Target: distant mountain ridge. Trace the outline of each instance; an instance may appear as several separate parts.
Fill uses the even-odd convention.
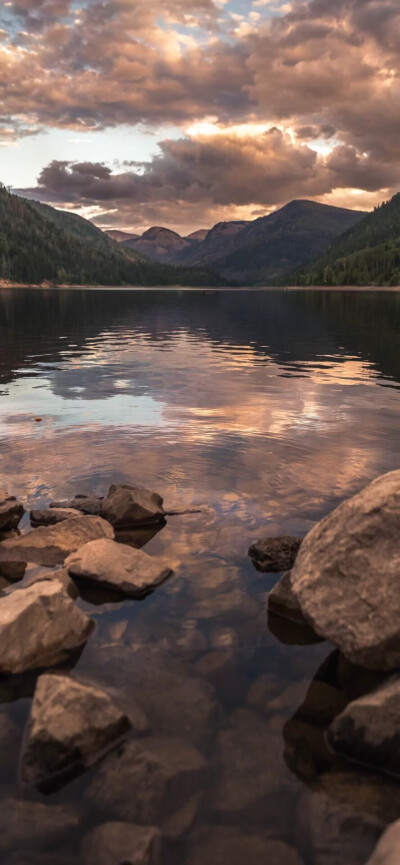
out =
[[[194,241],[193,236],[183,237],[169,229],[158,227],[150,228],[139,240],[133,239],[123,241],[122,245],[142,253],[159,262],[211,268],[230,284],[253,285],[268,285],[279,283],[284,276],[321,253],[342,233],[353,226],[365,216],[364,212],[354,211],[302,200],[291,202],[276,212],[252,221],[236,221],[219,223]]]
[[[293,283],[301,285],[355,285],[400,286],[400,193],[381,205],[334,241],[326,251],[316,259],[293,274]]]

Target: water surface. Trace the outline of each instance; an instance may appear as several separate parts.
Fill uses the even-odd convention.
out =
[[[150,726],[143,738],[174,737],[173,749],[189,741],[207,758],[208,770],[198,787],[201,797],[163,847],[163,862],[219,865],[232,849],[244,850],[251,865],[271,838],[289,846],[276,848],[276,863],[292,865],[295,849],[305,865],[327,865],[340,860],[324,858],[311,815],[317,796],[319,836],[337,835],[348,865],[363,865],[377,832],[369,826],[371,789],[390,818],[400,816],[397,786],[333,761],[323,745],[324,722],[297,714],[313,677],[334,683],[337,660],[327,644],[296,645],[296,636],[280,623],[268,621],[265,603],[277,576],[258,574],[247,557],[248,546],[259,537],[284,533],[305,534],[317,520],[380,473],[399,467],[400,424],[400,294],[378,292],[248,292],[8,290],[0,290],[0,483],[35,508],[79,493],[105,494],[111,482],[132,482],[162,493],[167,509],[200,508],[201,514],[170,518],[165,528],[146,540],[146,552],[166,558],[176,575],[144,602],[115,603],[115,599],[85,595],[79,602],[96,620],[97,628],[74,669],[79,676],[109,688],[126,710],[144,709]],[[55,861],[76,861],[82,837],[94,825],[120,817],[118,810],[93,792],[106,763],[49,795],[20,788],[17,775],[18,749],[34,686],[34,677],[0,682],[1,724],[14,731],[13,745],[0,756],[2,793],[22,801],[72,805],[78,816],[79,830],[36,841],[36,859],[18,859],[19,863]],[[370,828],[343,828],[332,815],[358,797],[358,807]],[[32,843],[6,834],[1,844],[6,862],[10,853]],[[323,819],[320,806],[324,795],[330,804]]]

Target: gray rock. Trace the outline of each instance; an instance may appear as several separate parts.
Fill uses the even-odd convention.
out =
[[[61,569],[46,571],[48,570],[42,570],[39,574],[27,575],[22,582],[18,584],[18,589],[27,588],[40,582],[52,582],[56,581],[62,584],[68,595],[75,601],[79,596],[79,591],[74,581],[70,578],[67,569],[59,568]],[[15,590],[15,586],[11,586],[5,590],[4,594],[8,595]]]
[[[46,508],[48,509],[36,510],[31,510],[30,515],[30,519],[33,526],[36,527],[41,525],[46,526],[55,525],[77,515],[76,510],[71,508]]]
[[[81,850],[81,865],[158,865],[160,858],[160,834],[157,828],[151,826],[143,827],[121,822],[110,822],[97,827],[84,837]]]
[[[162,521],[165,517],[165,511],[163,507],[163,499],[157,494],[142,488],[128,485],[111,485],[108,495],[104,500],[101,510],[101,515],[106,519],[116,528],[122,529],[137,525],[145,525],[149,523]]]
[[[316,632],[336,645],[351,662],[368,668],[391,670],[400,666],[400,594],[398,590],[400,575],[400,470],[378,478],[358,495],[339,506],[336,510],[314,527],[303,542],[291,576],[292,586],[304,614]]]
[[[0,542],[0,562],[31,562],[43,565],[53,566],[63,563],[66,557],[90,541],[105,538],[114,538],[114,533],[109,523],[99,517],[91,516],[76,516],[54,526],[39,528],[19,537]]]
[[[375,769],[400,776],[400,676],[395,676],[371,693],[349,704],[342,713],[332,722],[327,735],[330,746],[340,754],[350,759],[367,765]]]
[[[82,495],[78,495],[70,500],[55,502],[50,503],[49,508],[52,509],[72,509],[78,511],[84,515],[99,516],[100,514],[103,501],[102,497]]]
[[[62,674],[47,674],[39,677],[36,687],[26,731],[21,762],[21,778],[24,783],[39,786],[60,774],[76,768],[85,768],[93,764],[131,728],[130,720],[115,704],[106,692]]]
[[[382,836],[372,856],[368,861],[367,865],[399,865],[400,859],[400,821],[397,821],[388,828]]]
[[[215,826],[211,825],[203,828],[191,837],[185,865],[228,865],[267,865],[302,865],[303,861],[298,853],[290,846],[282,841],[272,839],[260,833],[251,832],[247,833],[233,826]]]
[[[301,538],[289,536],[283,536],[281,537],[263,539],[252,545],[249,550],[249,555],[253,563],[257,570],[266,573],[276,573],[290,570],[293,566],[299,551],[302,542]]]
[[[46,666],[53,666],[67,659],[71,653],[85,643],[94,624],[75,604],[58,581],[51,582],[42,581],[24,589],[18,589],[0,599],[0,674],[15,674]]]
[[[140,597],[151,591],[167,579],[172,573],[171,569],[166,567],[143,551],[108,539],[102,539],[88,543],[67,558],[65,565],[72,577],[84,578],[104,587],[114,590],[133,597]]]
[[[206,762],[198,750],[192,746],[177,739],[169,738],[162,739],[149,737],[139,743],[132,741],[126,743],[102,763],[88,790],[87,794],[90,802],[113,819],[126,821],[142,825],[160,825],[164,834],[164,828],[196,792],[200,791],[205,780]]]
[[[377,841],[389,822],[399,813],[400,795],[396,785],[382,784],[381,779],[359,773],[347,772],[334,772],[321,775],[313,791],[304,794],[299,811],[299,827],[302,837],[313,851],[313,865],[364,865],[374,849]]]
[[[2,797],[0,813],[0,853],[23,850],[59,848],[60,843],[74,830],[78,827],[79,821],[75,812],[71,807],[64,805],[50,805],[42,803]]]
[[[300,625],[309,626],[308,622],[303,615],[301,608],[296,596],[293,591],[291,581],[291,571],[287,571],[269,593],[268,598],[268,612]]]
[[[0,531],[6,531],[17,528],[25,512],[23,505],[15,497],[10,495],[7,491],[0,489]]]

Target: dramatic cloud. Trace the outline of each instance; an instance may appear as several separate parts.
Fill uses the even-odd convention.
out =
[[[299,0],[287,4],[248,0],[246,11],[233,0],[82,0],[81,7],[69,0],[19,0],[3,4],[4,20],[0,41],[0,95],[3,117],[0,134],[6,143],[40,127],[87,130],[142,124],[156,131],[161,126],[175,126],[177,140],[162,141],[160,152],[151,162],[138,167],[132,147],[132,165],[117,170],[68,162],[53,163],[43,170],[30,194],[55,203],[104,211],[104,223],[144,227],[148,220],[178,225],[189,219],[191,225],[202,223],[215,211],[216,216],[246,216],[281,204],[291,197],[308,197],[354,204],[354,190],[360,195],[360,206],[371,206],[400,186],[400,7],[397,0]],[[109,165],[118,157],[117,143]]]

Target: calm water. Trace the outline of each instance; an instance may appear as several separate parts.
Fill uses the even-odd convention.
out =
[[[79,602],[98,624],[75,669],[80,675],[109,689],[129,712],[144,710],[149,726],[141,744],[163,737],[176,757],[188,741],[206,757],[207,770],[193,780],[190,795],[177,783],[160,817],[165,835],[162,864],[222,865],[226,862],[257,865],[363,865],[385,821],[400,817],[400,792],[394,783],[335,761],[324,747],[323,732],[329,720],[328,692],[302,707],[311,680],[352,688],[328,644],[301,645],[293,629],[266,616],[267,595],[277,578],[255,572],[246,551],[256,538],[285,532],[304,535],[315,521],[378,474],[399,467],[400,427],[400,295],[395,293],[307,292],[222,292],[208,296],[199,291],[66,291],[0,290],[0,483],[35,508],[78,493],[104,494],[111,482],[131,482],[159,491],[168,509],[201,507],[201,514],[170,518],[166,527],[146,541],[145,551],[165,558],[176,574],[144,602],[114,603],[108,596],[84,596]],[[25,804],[12,804],[16,825],[1,815],[0,862],[17,863],[76,863],[82,837],[94,826],[109,820],[135,821],[137,790],[123,773],[116,792],[107,774],[110,759],[48,796],[18,786],[18,753],[35,681],[33,676],[0,682],[1,793]],[[43,804],[44,813],[26,820],[26,802]],[[72,807],[79,826],[72,832],[67,819]],[[129,769],[129,753],[120,762]]]

